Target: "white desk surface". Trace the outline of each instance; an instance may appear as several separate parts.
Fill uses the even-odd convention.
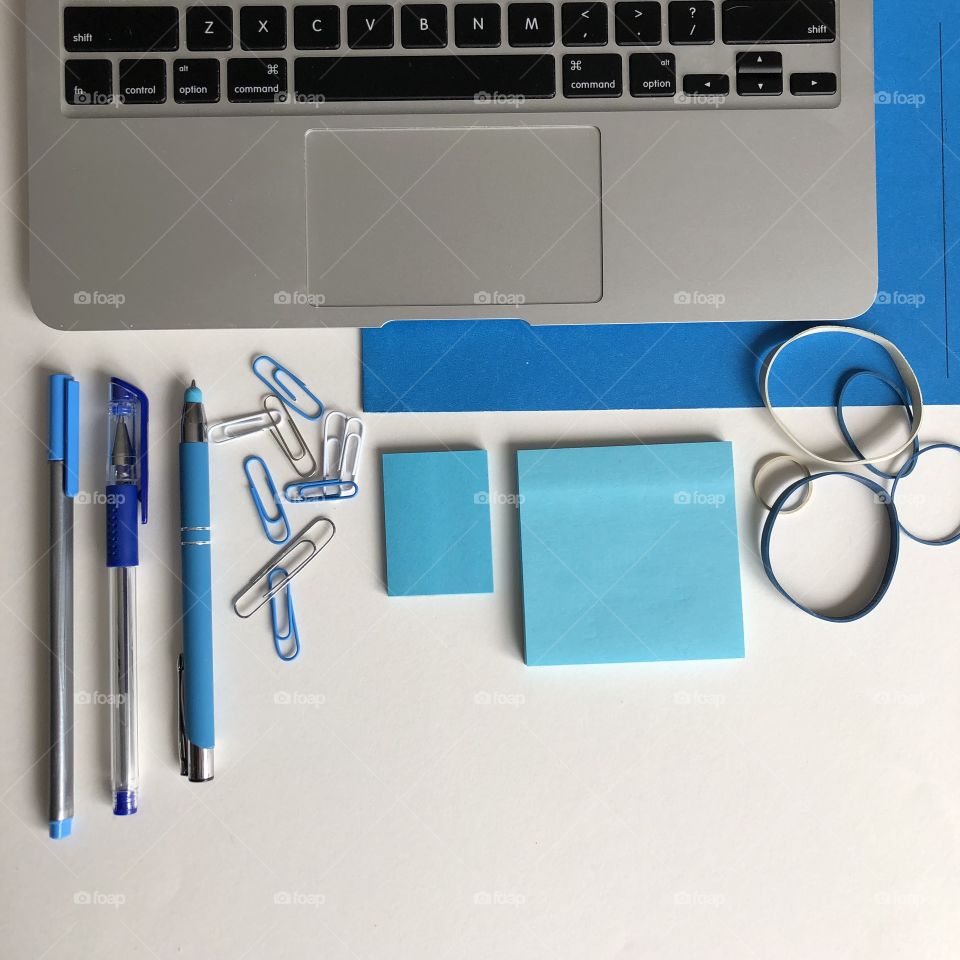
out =
[[[8,958],[259,958],[549,960],[832,960],[953,959],[960,955],[960,655],[957,614],[960,546],[936,550],[905,541],[894,586],[876,614],[849,627],[819,624],[791,607],[765,581],[756,553],[760,517],[749,483],[757,459],[787,446],[762,410],[369,416],[361,498],[332,508],[338,538],[297,584],[303,655],[292,665],[277,660],[263,618],[239,621],[227,599],[270,554],[248,502],[240,460],[254,446],[281,467],[269,440],[218,449],[214,461],[218,777],[199,787],[177,776],[174,659],[180,647],[176,435],[183,381],[196,376],[214,418],[255,408],[259,393],[247,363],[260,350],[288,359],[336,409],[360,408],[359,337],[356,331],[63,334],[46,329],[32,315],[25,287],[22,68],[16,19],[8,12],[1,24],[3,130],[0,167],[0,400],[3,416],[2,582],[5,663],[0,676],[4,736],[0,745],[0,952]],[[492,490],[511,492],[511,449],[527,444],[710,438],[735,443],[747,654],[743,661],[528,670],[520,660],[520,601],[514,507],[493,506],[496,594],[470,598],[389,599],[384,593],[378,450],[478,446],[490,450]],[[84,391],[82,489],[103,488],[102,403],[108,374],[122,374],[148,390],[153,403],[150,522],[145,531],[139,593],[142,811],[126,821],[113,818],[109,803],[108,713],[97,695],[109,689],[102,507],[81,504],[76,511],[76,817],[73,837],[57,844],[46,837],[47,677],[45,375],[62,368],[81,379]],[[811,599],[839,603],[882,565],[881,511],[860,491],[819,489],[803,520],[796,518],[777,552],[786,577]],[[924,530],[949,532],[960,519],[960,457],[944,456],[919,474],[904,507]],[[923,430],[925,440],[960,440],[960,410],[934,407]],[[836,438],[829,410],[791,414],[808,436]]]

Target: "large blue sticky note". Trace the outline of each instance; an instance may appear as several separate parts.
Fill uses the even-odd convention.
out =
[[[518,451],[519,499],[526,664],[541,665],[732,658],[743,657],[744,647],[732,449],[728,442]]]
[[[760,405],[756,376],[757,357],[804,326],[772,323],[720,324],[716,323],[530,327],[518,320],[398,322],[363,331],[363,405],[368,412],[743,407]],[[895,341],[918,372],[928,403],[960,403],[960,80],[960,4],[953,0],[875,0],[876,125],[880,288],[874,308],[853,323]],[[785,365],[780,371],[786,387],[778,402],[799,406],[832,405],[843,374],[868,362],[857,354],[845,356],[829,338],[816,338],[790,359],[797,376]],[[865,381],[851,400],[860,403],[890,403],[890,391]]]
[[[388,453],[382,457],[388,595],[395,596],[491,593],[493,588],[487,459],[485,450],[432,452]]]

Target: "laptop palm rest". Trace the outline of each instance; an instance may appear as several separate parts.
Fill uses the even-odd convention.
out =
[[[601,299],[602,286],[599,130],[593,127],[474,127],[437,129],[313,130],[306,135],[307,289],[319,304],[343,306],[590,303]]]

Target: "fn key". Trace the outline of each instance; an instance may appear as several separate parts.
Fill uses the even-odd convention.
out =
[[[622,61],[619,54],[575,54],[563,56],[562,64],[563,95],[569,98],[620,97],[622,93]]]

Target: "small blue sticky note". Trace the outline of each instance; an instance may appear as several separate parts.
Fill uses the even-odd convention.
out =
[[[696,443],[518,451],[519,498],[526,664],[543,665],[733,658],[744,656],[742,611],[732,449],[728,442]]]
[[[487,458],[486,450],[432,452],[388,453],[382,456],[388,595],[395,596],[492,593],[493,585]]]

